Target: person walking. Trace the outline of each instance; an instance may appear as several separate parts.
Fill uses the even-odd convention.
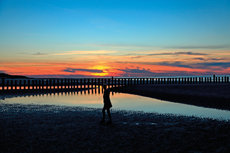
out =
[[[103,98],[104,106],[102,110],[103,116],[102,120],[98,122],[103,123],[105,123],[105,111],[106,109],[109,117],[109,121],[106,122],[106,124],[112,124],[111,113],[110,114],[110,109],[112,106],[110,99],[110,91],[111,90],[107,89],[107,85],[105,83],[103,86],[104,91]]]

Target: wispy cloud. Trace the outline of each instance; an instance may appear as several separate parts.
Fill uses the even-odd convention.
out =
[[[122,76],[129,77],[129,76],[134,77],[154,77],[171,76],[183,76],[196,75],[200,75],[201,73],[188,71],[172,71],[158,72],[160,71],[156,72],[150,71],[149,69],[145,70],[147,69],[142,69],[138,68],[134,69],[124,68],[126,69],[120,69],[118,70],[125,72],[122,75]],[[203,73],[202,73],[203,75],[210,74],[214,74],[210,72],[205,72]]]
[[[174,54],[178,55],[182,54],[187,55],[209,55],[205,53],[201,53],[187,52],[175,52]]]
[[[37,52],[32,55],[47,55],[49,54]]]
[[[189,64],[183,64],[183,63],[179,61],[175,62],[168,62],[164,61],[166,62],[160,62],[155,64],[158,65],[170,66],[183,67],[187,68],[191,68],[193,67]]]
[[[153,76],[157,73],[153,72],[152,72],[148,69],[149,70],[143,69],[139,69],[141,68],[132,69],[127,68],[123,69],[118,69],[118,70],[123,72],[122,76],[129,77],[127,76],[132,76],[136,77],[141,76]]]
[[[55,53],[50,55],[76,55],[74,54],[83,55],[90,55],[88,54],[92,55],[96,55],[109,54],[115,53],[118,51],[109,51],[103,50],[100,50],[96,51],[69,51],[61,53]]]
[[[226,69],[230,67],[230,62],[211,62],[195,63],[185,63],[177,61],[178,62],[166,62],[154,63],[157,65],[172,66],[180,67],[191,68],[196,68],[208,70],[209,69],[213,69],[213,67],[218,67],[219,71],[221,69]]]
[[[193,66],[198,66],[203,68],[212,67],[219,67],[225,69],[229,67],[230,67],[230,62],[209,62],[205,63],[201,63],[193,64]]]
[[[182,49],[222,49],[229,48],[230,46],[228,45],[205,45],[203,46],[169,46],[164,48]]]
[[[227,58],[193,58],[194,60],[207,61],[217,61],[230,60]]]
[[[96,73],[103,73],[103,70],[91,69],[75,69],[71,68],[67,68],[61,71],[67,72],[74,73],[77,71],[89,72]]]
[[[135,69],[131,69],[125,68],[127,69],[118,69],[118,70],[128,73],[143,73],[141,74],[146,73],[153,73],[148,69],[149,70],[143,69],[138,69],[140,68]]]
[[[146,65],[152,66],[153,65],[158,66],[156,65],[167,66],[178,67],[194,69],[195,69],[212,70],[214,67],[220,70],[224,70],[225,69],[230,68],[230,62],[214,62],[216,61],[210,62],[194,63],[187,61],[189,62],[183,61],[176,61],[174,62],[164,61],[162,62],[118,62],[121,63],[127,64],[127,63],[131,64]]]
[[[210,58],[209,60],[217,61],[224,60],[230,60],[227,58]]]
[[[167,55],[209,55],[205,53],[188,52],[177,52],[169,53],[171,52],[166,52],[164,53],[156,53],[152,54],[140,55],[132,57],[133,58],[139,58],[148,56],[152,56]]]
[[[195,60],[201,60],[202,61],[207,59],[204,58],[192,58]]]

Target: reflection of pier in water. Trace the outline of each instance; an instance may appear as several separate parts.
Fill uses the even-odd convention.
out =
[[[105,79],[106,78],[99,79],[101,78],[95,79],[6,79],[2,78],[4,79],[0,79],[0,90],[2,91],[6,91],[25,90],[73,90],[80,90],[88,88],[96,88],[104,84],[107,84],[108,86],[117,87],[132,84],[130,83],[131,79]]]
[[[97,95],[103,94],[103,90],[102,87],[97,87],[97,86],[93,88],[87,88],[71,91],[67,90],[63,91],[51,90],[44,91],[28,92],[22,92],[12,93],[10,92],[1,96],[0,95],[0,99],[4,100],[6,98],[23,97],[27,97],[48,96],[52,96],[69,95],[94,95],[99,94]],[[111,91],[111,94],[113,95],[116,93]]]

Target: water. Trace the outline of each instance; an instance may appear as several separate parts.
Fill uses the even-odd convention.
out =
[[[119,109],[139,111],[150,112],[155,112],[164,114],[167,113],[179,115],[193,116],[214,118],[221,119],[230,119],[230,111],[226,111],[195,106],[165,101],[159,100],[157,99],[140,96],[129,94],[118,93],[110,92],[110,98],[113,106],[112,109]],[[102,93],[97,93],[99,92],[95,89],[91,90],[78,92],[63,92],[59,93],[41,94],[17,95],[1,97],[0,103],[7,103],[14,104],[12,103],[28,104],[55,105],[78,106],[99,108],[103,108],[103,97]]]

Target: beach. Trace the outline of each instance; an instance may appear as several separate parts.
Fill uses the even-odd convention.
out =
[[[228,152],[230,149],[230,122],[228,121],[203,118],[181,116],[177,116],[170,114],[161,114],[119,110],[111,110],[112,117],[113,121],[113,125],[99,124],[98,122],[102,116],[101,109],[78,107],[72,107],[52,105],[34,105],[12,104],[2,104],[0,106],[0,152],[88,152]]]
[[[99,124],[99,121],[102,117],[101,109],[72,106],[21,104],[10,104],[1,102],[0,107],[0,151],[5,153],[10,152],[230,152],[230,121],[207,118],[200,118],[192,116],[185,116],[169,114],[149,113],[142,111],[132,111],[111,109],[113,124],[109,125],[105,124]],[[205,85],[201,86],[189,85],[149,85],[121,87],[110,89],[113,91],[135,94],[163,99],[162,97],[156,97],[157,93],[161,93],[158,95],[165,95],[166,98],[171,97],[181,98],[186,104],[192,96],[204,102],[207,97],[228,99],[229,85],[225,84],[221,85],[216,84],[214,85]],[[218,91],[223,88],[225,91]],[[214,90],[217,94],[213,94]],[[178,97],[178,92],[181,95]]]

